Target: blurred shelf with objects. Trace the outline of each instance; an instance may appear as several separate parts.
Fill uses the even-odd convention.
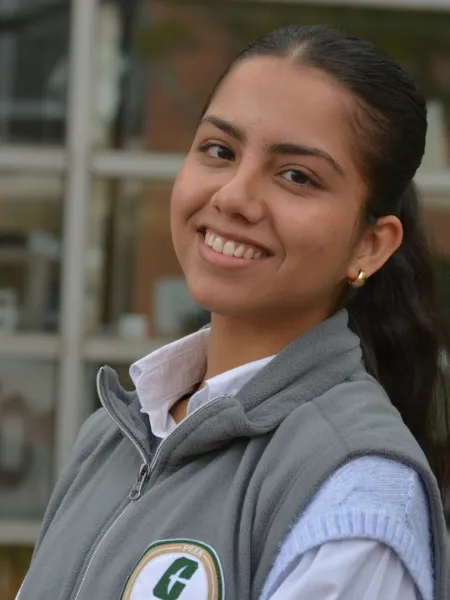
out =
[[[24,576],[52,485],[70,453],[81,423],[98,405],[95,388],[96,369],[107,362],[117,369],[123,386],[130,388],[129,363],[181,335],[193,331],[209,320],[207,314],[191,300],[171,244],[169,225],[170,188],[183,160],[210,89],[230,59],[247,41],[264,32],[287,23],[323,23],[336,25],[376,42],[396,57],[416,78],[429,103],[429,126],[426,157],[416,180],[422,194],[427,227],[434,242],[450,315],[450,32],[450,4],[445,0],[298,0],[207,0],[0,0],[0,599],[13,599]]]

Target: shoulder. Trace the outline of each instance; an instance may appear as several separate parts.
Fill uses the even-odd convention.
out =
[[[42,542],[53,519],[63,503],[70,489],[76,485],[76,479],[84,463],[94,454],[95,449],[111,428],[105,410],[102,408],[92,414],[84,423],[80,429],[69,460],[62,471],[54,488],[45,513],[41,528],[35,547],[34,553],[35,555]]]
[[[74,445],[72,456],[89,451],[101,441],[104,436],[114,431],[115,429],[112,425],[112,421],[108,416],[104,408],[99,408],[86,419],[81,427]]]
[[[308,550],[331,541],[354,539],[375,540],[390,547],[398,555],[425,597],[429,597],[433,584],[432,558],[428,500],[419,475],[410,467],[391,459],[375,456],[366,456],[347,462],[331,475],[318,490],[302,514],[295,520],[282,545],[276,561],[284,565],[296,560]]]
[[[361,367],[349,378],[314,398],[310,402],[304,403],[293,400],[293,410],[280,426],[280,435],[286,429],[299,434],[290,436],[290,445],[303,445],[305,431],[316,438],[320,434],[320,439],[326,438],[345,454],[356,456],[364,454],[382,454],[384,449],[398,460],[411,464],[419,472],[428,470],[428,464],[421,448],[405,424],[398,410],[394,407],[382,386]]]

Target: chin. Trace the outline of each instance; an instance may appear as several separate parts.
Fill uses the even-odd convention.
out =
[[[233,294],[230,289],[228,292],[222,293],[216,289],[212,289],[212,285],[197,285],[189,285],[189,289],[191,296],[195,302],[205,310],[211,313],[227,316],[241,316],[252,312],[256,307],[249,306],[249,294]]]

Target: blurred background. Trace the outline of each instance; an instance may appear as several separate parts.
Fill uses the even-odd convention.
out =
[[[0,0],[0,599],[13,600],[26,570],[40,523],[54,480],[69,454],[82,420],[98,406],[95,377],[98,366],[107,363],[118,369],[124,387],[130,387],[129,364],[164,343],[203,324],[206,315],[191,301],[171,245],[169,226],[170,189],[195,128],[203,104],[215,80],[231,58],[249,40],[273,28],[290,23],[336,25],[376,42],[397,58],[418,81],[429,105],[429,132],[426,157],[417,181],[423,196],[427,226],[437,248],[436,256],[450,312],[450,0],[283,0],[269,2],[254,0]]]

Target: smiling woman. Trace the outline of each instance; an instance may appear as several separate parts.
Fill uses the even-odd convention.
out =
[[[449,348],[412,179],[422,160],[427,125],[425,102],[410,77],[391,59],[368,42],[329,28],[292,26],[272,32],[249,46],[233,61],[213,91],[172,192],[171,219],[173,243],[193,299],[211,313],[211,325],[158,350],[134,363],[129,370],[137,392],[124,392],[111,368],[103,367],[96,382],[103,408],[90,418],[81,431],[72,459],[54,492],[20,599],[57,598],[196,600],[295,600],[302,597],[317,600],[447,600],[447,539],[439,486],[445,486],[444,473],[433,452],[433,411],[444,396],[441,353]],[[72,539],[70,554],[60,553],[60,539]]]

